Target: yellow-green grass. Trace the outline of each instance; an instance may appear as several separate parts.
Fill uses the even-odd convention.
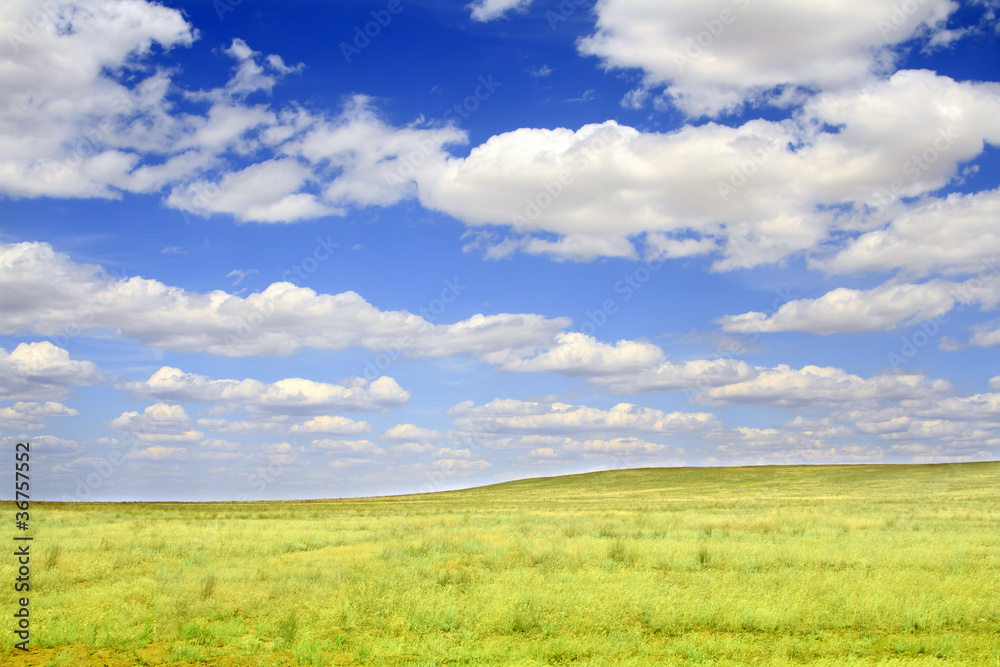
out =
[[[32,504],[31,654],[14,650],[15,635],[0,626],[0,662],[12,665],[370,665],[927,664],[1000,665],[1000,463],[914,466],[839,466],[655,469],[618,471],[516,482],[450,493],[334,501],[187,504]],[[12,630],[14,557],[0,558],[1,613]],[[1,506],[13,525],[13,504]]]

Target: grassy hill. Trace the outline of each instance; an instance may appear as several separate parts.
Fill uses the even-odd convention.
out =
[[[624,470],[513,482],[447,493],[362,499],[245,503],[33,504],[32,650],[27,656],[12,649],[13,635],[0,632],[0,655],[5,665],[372,665],[925,664],[1000,665],[1000,463],[909,466],[798,466]],[[0,560],[0,582],[14,582],[14,562],[11,556]],[[0,600],[0,614],[9,620],[15,609],[11,593]]]

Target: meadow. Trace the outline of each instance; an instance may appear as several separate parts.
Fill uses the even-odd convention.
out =
[[[801,466],[624,470],[515,482],[454,492],[410,496],[300,502],[75,504],[33,503],[32,636],[29,654],[14,649],[15,636],[5,626],[0,634],[0,663],[13,666],[167,665],[262,666],[297,665],[633,665],[934,664],[1000,665],[1000,463],[889,466]],[[0,615],[12,628],[14,558],[0,558]],[[13,504],[0,504],[12,520]]]

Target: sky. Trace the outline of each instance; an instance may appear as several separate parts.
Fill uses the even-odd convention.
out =
[[[33,500],[250,500],[353,497],[439,491],[541,476],[638,467],[992,461],[1000,454],[1000,39],[996,0],[855,0],[787,3],[776,0],[405,0],[285,1],[7,0],[0,4],[0,440],[0,475],[13,479],[13,443],[30,441]]]

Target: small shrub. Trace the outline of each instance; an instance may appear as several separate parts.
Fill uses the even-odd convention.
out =
[[[282,642],[287,645],[292,643],[297,633],[298,629],[297,614],[293,609],[278,626],[278,635]]]
[[[696,560],[698,564],[704,567],[708,564],[709,560],[709,553],[707,547],[703,546],[699,548],[699,549],[696,555]]]
[[[186,644],[182,644],[172,648],[171,653],[172,661],[177,662],[200,662],[205,658],[204,654],[200,648]]]
[[[47,550],[44,562],[44,569],[49,570],[53,569],[56,565],[61,554],[61,548],[58,544],[51,547]]]
[[[201,596],[202,600],[206,600],[212,596],[217,582],[216,578],[214,574],[210,574],[202,580],[201,589]]]
[[[608,551],[608,557],[614,562],[621,565],[633,565],[637,559],[635,552],[628,547],[623,540],[617,539],[611,546]]]

